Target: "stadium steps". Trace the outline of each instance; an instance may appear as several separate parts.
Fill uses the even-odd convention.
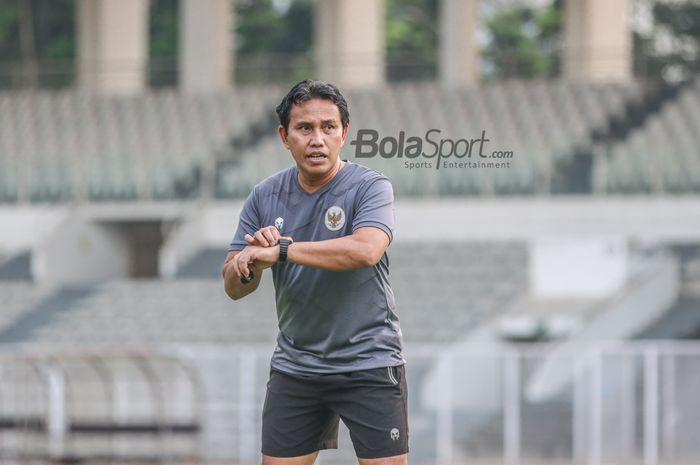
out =
[[[221,266],[223,263],[227,252],[220,249],[203,249],[193,256],[181,266],[175,274],[176,278],[196,278],[217,279],[221,279]]]
[[[700,293],[696,294],[691,294],[681,291],[681,295],[670,311],[639,334],[636,338],[643,339],[700,339]]]
[[[47,298],[54,291],[49,287],[39,286],[27,281],[0,281],[0,335],[7,329],[14,326],[16,322]]]
[[[692,142],[694,136],[684,128],[695,124],[685,113],[700,112],[698,104],[693,102],[692,96],[693,88],[698,86],[700,79],[685,81],[677,85],[661,85],[640,90],[637,94],[615,105],[619,110],[605,115],[605,121],[593,128],[590,134],[590,143],[576,149],[572,157],[560,160],[556,168],[553,183],[553,192],[572,192],[583,193],[590,192],[594,183],[594,150],[596,146],[606,148],[608,170],[605,178],[609,189],[614,192],[632,193],[661,191],[674,192],[686,192],[700,187],[700,161],[697,156],[697,144]]]
[[[31,268],[31,253],[28,251],[23,251],[4,259],[0,256],[0,281],[32,281]]]
[[[668,339],[681,338],[696,339],[700,338],[700,247],[694,244],[680,244],[670,247],[680,264],[682,285],[680,286],[678,299],[670,311],[652,324],[639,334],[637,338],[646,339]]]
[[[619,140],[624,139],[634,130],[642,127],[649,117],[659,113],[663,106],[668,102],[675,100],[683,89],[693,81],[684,81],[679,84],[675,85],[664,84],[644,90],[638,99],[631,99],[627,101],[624,111],[613,115],[606,125],[602,126],[602,130],[597,130],[593,131],[592,136],[594,142],[603,142],[611,140]]]
[[[90,295],[95,290],[92,288],[63,288],[50,295],[34,306],[26,310],[13,322],[4,327],[0,332],[0,343],[14,343],[23,342],[32,338],[33,334],[42,327],[48,325],[56,318],[60,315],[71,311],[75,305]]]
[[[700,191],[700,137],[697,128],[700,123],[700,77],[696,77],[693,81],[678,87],[660,103],[651,105],[647,113],[634,124],[630,124],[630,129],[621,132],[621,137],[608,139],[603,146],[607,149],[606,174],[606,188],[608,192],[624,194],[665,192],[673,194],[690,193]]]

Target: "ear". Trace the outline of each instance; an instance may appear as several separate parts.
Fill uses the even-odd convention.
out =
[[[278,132],[283,143],[287,149],[290,149],[287,139],[287,133],[284,127],[285,126],[279,125],[278,128]]]
[[[349,123],[347,123],[343,128],[341,143],[341,147],[342,147],[347,136],[349,129]]]

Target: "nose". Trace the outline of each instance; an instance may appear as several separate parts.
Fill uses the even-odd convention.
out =
[[[309,144],[312,146],[316,147],[318,146],[322,146],[323,144],[322,132],[320,128],[314,128],[311,133]]]

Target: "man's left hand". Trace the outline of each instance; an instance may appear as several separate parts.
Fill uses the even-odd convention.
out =
[[[253,266],[258,269],[262,270],[271,267],[279,259],[279,246],[268,247],[254,246],[248,245],[234,258],[234,269],[238,275],[246,277],[250,275],[250,267]]]

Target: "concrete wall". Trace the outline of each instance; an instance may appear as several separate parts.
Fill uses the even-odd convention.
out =
[[[532,296],[538,298],[579,298],[586,299],[603,298],[624,287],[628,278],[629,262],[627,242],[624,237],[579,237],[572,235],[564,237],[555,237],[549,236],[530,240],[529,248],[529,269],[530,291]]]
[[[0,208],[0,255],[11,254],[30,249],[43,240],[62,222],[69,213],[69,208],[63,207],[41,206],[9,206]]]
[[[75,285],[99,282],[108,279],[128,277],[130,262],[129,244],[126,237],[117,227],[95,222],[77,215],[71,215],[44,240],[32,249],[32,273],[36,281],[42,284],[61,285]]]

